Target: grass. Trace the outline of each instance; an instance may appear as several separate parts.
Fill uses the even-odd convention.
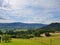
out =
[[[0,45],[56,45],[60,45],[60,38],[55,38],[49,37],[45,37],[43,38],[38,38],[26,39],[12,39],[12,42],[8,43],[0,43]],[[52,44],[50,44],[50,43],[51,43]]]
[[[51,33],[52,37],[59,37],[60,35],[60,33],[52,33],[52,35]]]

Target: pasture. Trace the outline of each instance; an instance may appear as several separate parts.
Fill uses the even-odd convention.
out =
[[[60,45],[60,37],[38,37],[40,38],[34,37],[36,38],[26,39],[18,39],[16,38],[11,40],[11,42],[7,43],[0,43],[0,45]]]

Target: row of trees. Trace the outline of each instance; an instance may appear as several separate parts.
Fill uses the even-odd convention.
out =
[[[41,35],[41,34],[45,33],[46,36],[51,34],[49,34],[50,32],[50,31],[38,30],[29,30],[23,31],[25,30],[21,31],[16,31],[10,30],[12,31],[3,31],[5,32],[1,31],[0,30],[0,35],[8,34],[9,35],[13,38],[29,38],[36,37],[40,37]]]

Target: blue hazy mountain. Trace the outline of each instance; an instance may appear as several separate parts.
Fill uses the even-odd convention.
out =
[[[40,28],[44,26],[46,26],[46,24],[42,24],[32,23],[23,23],[19,22],[16,22],[12,23],[0,23],[0,28],[7,29],[5,30],[9,29],[13,29],[11,28],[18,29],[33,29]]]

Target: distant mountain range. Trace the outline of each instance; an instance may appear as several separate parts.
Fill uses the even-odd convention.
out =
[[[0,23],[0,31],[1,29],[8,30],[17,30],[15,29],[19,30],[17,29],[21,30],[19,29],[23,30],[21,29],[27,29],[31,30],[38,29],[38,30],[43,29],[47,31],[47,30],[52,31],[60,31],[60,23],[52,23],[48,25],[47,24],[43,24],[31,23],[23,23],[19,22],[16,22],[12,23]]]
[[[0,30],[1,28],[5,30],[12,29],[12,28],[15,29],[31,29],[31,30],[43,27],[44,26],[46,26],[46,24],[38,24],[34,23],[36,24],[32,23],[29,24],[27,23],[16,22],[12,23],[0,23]]]

